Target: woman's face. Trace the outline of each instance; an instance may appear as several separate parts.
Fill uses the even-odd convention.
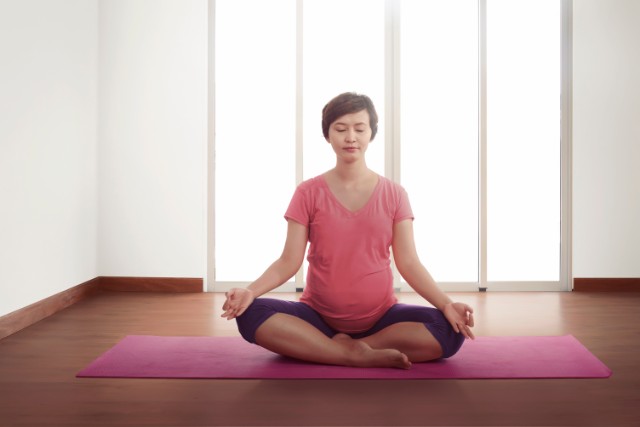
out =
[[[329,127],[328,141],[332,146],[335,152],[338,157],[348,161],[356,160],[363,157],[366,150],[370,142],[372,132],[369,123],[369,115],[366,108],[358,112],[344,115],[335,120]]]

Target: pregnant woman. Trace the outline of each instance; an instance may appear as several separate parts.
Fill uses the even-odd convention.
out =
[[[241,335],[248,341],[285,356],[318,363],[349,366],[410,368],[412,363],[450,357],[459,350],[465,338],[473,338],[473,310],[467,304],[452,301],[437,285],[417,256],[413,232],[413,215],[407,194],[401,186],[367,168],[365,154],[377,131],[378,119],[373,103],[366,95],[345,92],[331,100],[322,110],[322,128],[325,139],[336,153],[336,167],[300,184],[294,194],[285,215],[288,225],[286,242],[281,256],[255,281],[246,288],[235,288],[227,292],[222,317],[236,320]],[[286,282],[297,272],[302,264],[307,245],[309,265],[306,286],[299,302],[265,298],[261,296]],[[391,250],[398,271],[411,287],[432,306],[399,304],[394,294],[391,264]]]

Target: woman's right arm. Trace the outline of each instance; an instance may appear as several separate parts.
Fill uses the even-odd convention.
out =
[[[221,317],[224,317],[230,320],[243,314],[247,307],[252,303],[254,299],[278,287],[284,283],[298,271],[303,261],[308,239],[308,227],[289,219],[286,242],[281,256],[255,281],[246,288],[234,288],[226,293],[226,300],[223,306],[224,311]]]

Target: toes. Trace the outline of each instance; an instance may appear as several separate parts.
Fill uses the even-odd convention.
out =
[[[332,337],[333,340],[340,341],[349,341],[353,340],[349,335],[342,333],[338,333]]]

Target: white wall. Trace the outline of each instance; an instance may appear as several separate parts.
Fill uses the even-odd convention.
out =
[[[99,117],[99,189],[98,240],[99,276],[203,277],[205,270],[205,197],[207,116],[207,0],[109,0],[100,2]]]
[[[97,186],[96,157],[97,135],[97,0],[30,0],[22,1],[0,0],[0,316],[23,307],[88,280],[96,277],[96,226]]]
[[[574,14],[573,119],[573,277],[640,277],[640,24],[640,0],[579,0],[573,2]]]

